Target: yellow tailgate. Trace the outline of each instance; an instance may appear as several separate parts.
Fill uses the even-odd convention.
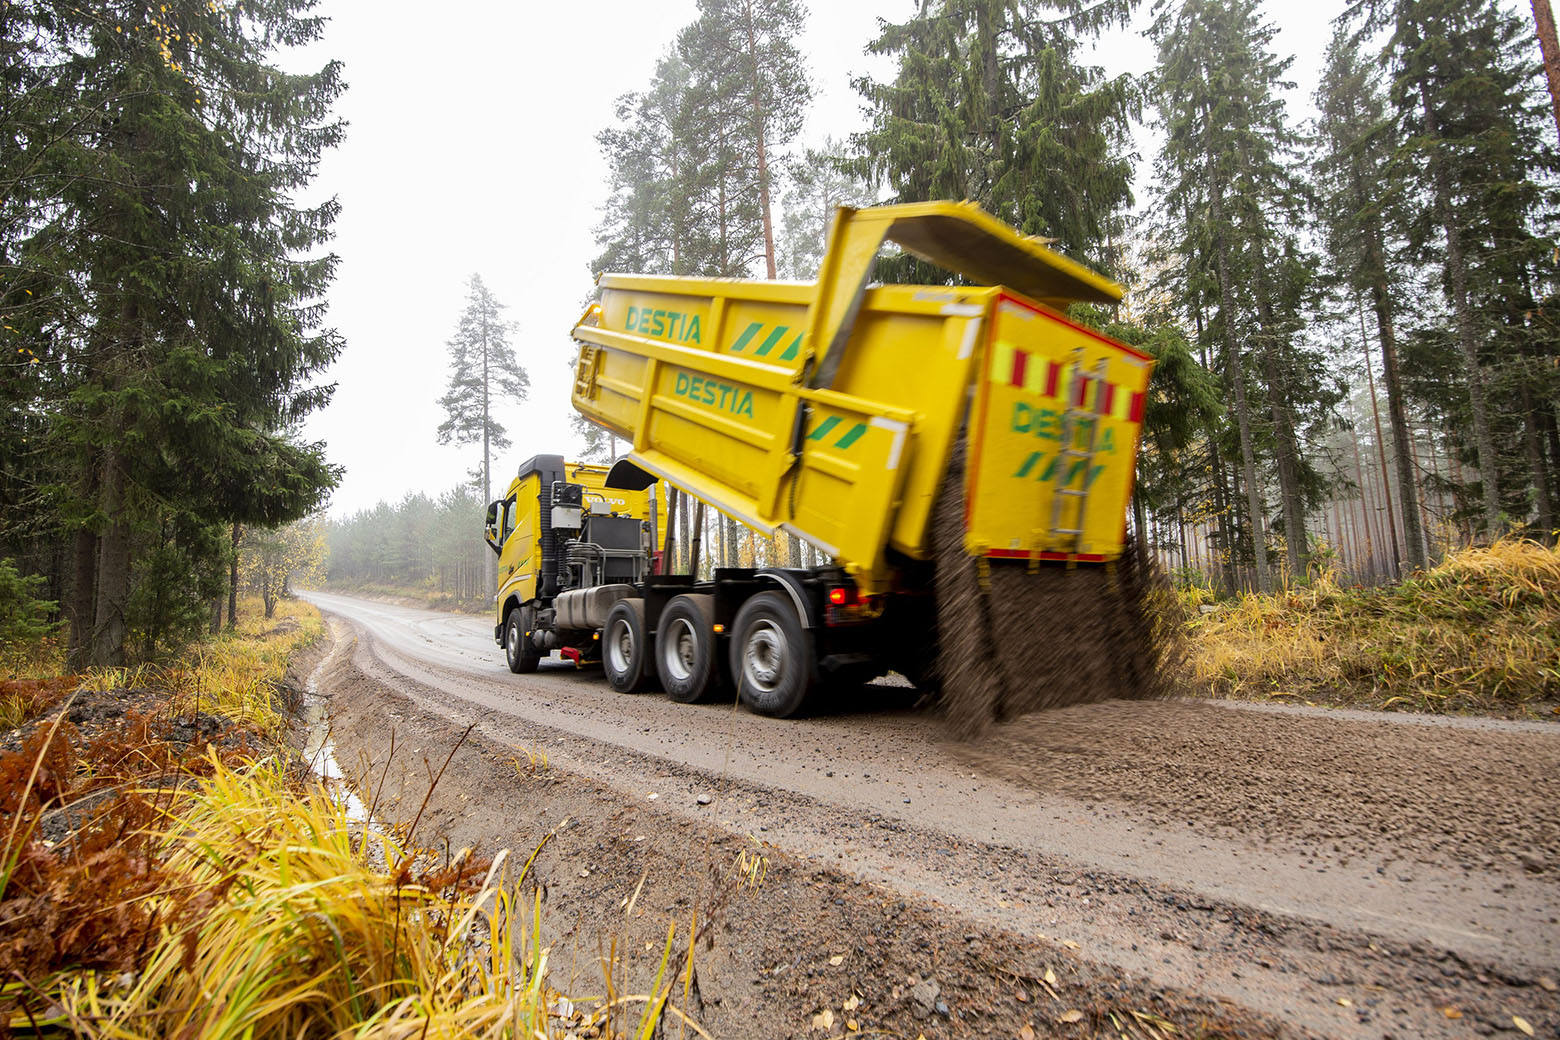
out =
[[[1075,323],[1057,313],[1005,294],[999,300],[989,334],[972,426],[966,495],[966,547],[972,554],[1016,558],[1115,559],[1121,552],[1146,392],[1153,361],[1148,356]],[[1062,437],[1069,425],[1073,429],[1070,446]]]

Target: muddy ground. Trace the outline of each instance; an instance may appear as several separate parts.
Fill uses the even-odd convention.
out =
[[[547,841],[537,861],[558,978],[582,993],[600,991],[599,958],[617,939],[630,990],[644,990],[670,923],[706,922],[691,1012],[714,1037],[843,1035],[850,1025],[905,1036],[1119,1035],[1147,1035],[1157,1014],[1188,1035],[1463,1036],[1560,1030],[1555,829],[1558,728],[1504,723],[1405,723],[1352,713],[1247,711],[1200,703],[1097,704],[995,728],[977,750],[940,739],[935,719],[889,696],[880,711],[846,709],[795,724],[611,693],[594,677],[557,669],[522,678],[505,672],[484,622],[330,599],[344,643],[317,678],[331,697],[338,757],[386,816],[414,814],[432,774],[471,723],[419,826],[427,843],[530,850]],[[765,875],[755,888],[736,883],[759,860]]]

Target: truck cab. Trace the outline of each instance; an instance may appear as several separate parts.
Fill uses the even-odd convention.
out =
[[[584,463],[566,463],[561,455],[540,455],[523,462],[503,498],[489,504],[484,533],[485,542],[498,555],[495,635],[513,672],[533,672],[543,656],[554,651],[578,664],[599,659],[599,630],[610,607],[649,575],[657,562],[659,518],[664,510],[654,487],[636,492],[606,487],[608,467]]]

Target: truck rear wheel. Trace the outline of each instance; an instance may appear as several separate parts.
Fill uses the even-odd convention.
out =
[[[715,693],[719,685],[715,636],[713,628],[713,596],[685,594],[672,599],[661,614],[655,638],[655,661],[662,685],[670,699],[683,703],[693,703],[706,699]]]
[[[530,673],[536,670],[541,657],[530,637],[532,626],[530,608],[517,607],[510,610],[506,620],[504,642],[507,663],[512,673]]]
[[[644,603],[642,599],[622,599],[613,605],[606,618],[602,640],[602,664],[609,685],[618,692],[633,693],[641,691],[654,677],[654,667],[652,651],[645,623]]]
[[[789,598],[777,592],[764,592],[750,598],[737,613],[731,646],[731,669],[741,701],[756,713],[783,718],[793,717],[803,709],[814,685],[814,672],[810,642]]]

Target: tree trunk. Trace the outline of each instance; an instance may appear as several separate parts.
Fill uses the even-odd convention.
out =
[[[1244,375],[1236,337],[1234,291],[1228,264],[1228,248],[1224,228],[1222,185],[1215,182],[1212,194],[1212,215],[1215,228],[1216,263],[1220,297],[1220,310],[1225,358],[1236,406],[1237,421],[1252,534],[1258,591],[1267,591],[1271,586],[1265,540],[1264,512],[1257,480],[1249,407],[1247,401]]]
[[[763,229],[767,279],[772,280],[777,278],[774,237],[771,213],[770,182],[766,143],[766,117],[762,106],[759,76],[759,61],[753,21],[752,0],[744,0],[743,6],[747,39],[757,163],[759,197]]]
[[[1371,292],[1383,362],[1383,381],[1388,401],[1389,424],[1393,432],[1394,460],[1398,478],[1399,503],[1403,514],[1407,561],[1412,568],[1424,568],[1428,563],[1425,531],[1415,509],[1417,485],[1413,462],[1413,442],[1406,415],[1406,408],[1398,370],[1394,325],[1391,312],[1391,299],[1384,281],[1378,280],[1372,286]],[[1379,250],[1379,244],[1373,242],[1372,249]]]
[[[484,509],[491,501],[490,436],[491,425],[489,384],[490,368],[489,326],[486,311],[486,301],[484,298],[482,320],[482,353],[483,463],[483,488],[482,505]],[[496,587],[496,567],[497,557],[491,553],[483,553],[482,571],[486,589]]]
[[[1351,423],[1350,440],[1355,468],[1355,477],[1360,489],[1360,502],[1368,561],[1369,573],[1373,577],[1377,574],[1376,555],[1376,547],[1379,543],[1372,522],[1374,506],[1368,485],[1366,473],[1358,443],[1357,430],[1358,425],[1357,420]],[[1379,525],[1379,514],[1375,519]]]
[[[1272,345],[1271,334],[1265,331],[1262,348],[1263,368],[1269,384],[1270,413],[1274,427],[1276,461],[1285,518],[1286,554],[1289,570],[1294,577],[1304,578],[1308,567],[1307,534],[1297,471],[1298,463],[1298,448],[1292,419],[1286,403],[1282,377]],[[1268,304],[1261,304],[1263,326],[1269,325]]]
[[[1547,83],[1558,133],[1560,133],[1560,46],[1557,42],[1556,26],[1549,0],[1531,0]]]
[[[676,574],[676,544],[677,520],[679,509],[679,490],[674,487],[668,487],[666,513],[664,521],[664,538],[660,574]]]
[[[242,531],[240,524],[235,521],[232,526],[228,600],[228,626],[231,630],[236,627],[237,602],[239,582],[239,548]]]
[[[705,504],[702,500],[697,502],[694,512],[694,517],[691,528],[691,536],[689,552],[689,573],[697,580],[705,521]]]
[[[125,461],[115,446],[105,452],[101,482],[102,506],[107,522],[100,544],[96,586],[97,592],[91,663],[100,667],[117,667],[125,664],[126,610],[130,589],[131,565],[131,532],[127,504],[128,476]]]
[[[80,672],[90,664],[95,620],[95,588],[99,543],[98,535],[83,526],[75,533],[73,548],[73,578],[70,603],[70,628],[66,667],[69,672]]]
[[[1452,204],[1450,179],[1438,147],[1429,156],[1437,206],[1444,230],[1447,251],[1446,266],[1453,298],[1452,303],[1468,386],[1483,499],[1486,533],[1493,538],[1501,533],[1501,513],[1496,454],[1488,418],[1482,372],[1478,357],[1477,335],[1471,309],[1462,239]],[[1420,89],[1426,129],[1434,142],[1440,143],[1438,118],[1431,102],[1428,84],[1421,82]]]
[[[1382,484],[1382,498],[1386,508],[1387,525],[1390,538],[1392,573],[1395,578],[1401,578],[1402,555],[1398,539],[1386,458],[1386,453],[1372,368],[1368,340],[1366,336],[1363,309],[1359,314],[1362,334],[1362,350],[1368,382]]]
[[[1535,498],[1536,520],[1540,538],[1547,543],[1551,540],[1554,528],[1545,463],[1538,424],[1537,409],[1525,371],[1520,381],[1520,400],[1524,420],[1525,446],[1532,477]]]

